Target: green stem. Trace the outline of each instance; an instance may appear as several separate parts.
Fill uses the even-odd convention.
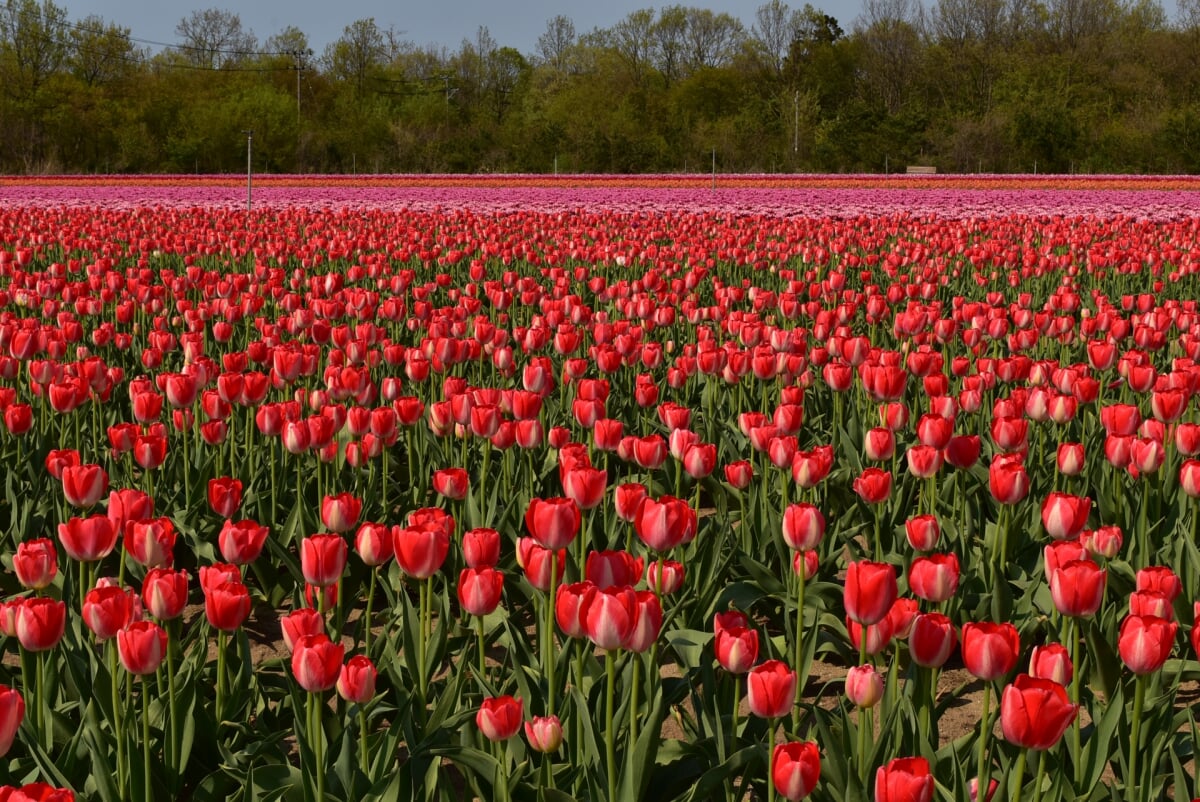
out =
[[[985,681],[983,693],[981,727],[978,757],[977,786],[978,791],[976,796],[977,802],[984,802],[990,780],[990,764],[987,747],[989,738],[991,734],[990,707],[992,685],[990,681]]]
[[[639,693],[640,674],[642,655],[634,653],[631,655],[632,665],[632,676],[630,710],[630,734],[628,742],[635,749],[638,735]]]
[[[865,781],[869,772],[868,753],[868,743],[867,736],[870,725],[870,714],[868,709],[859,707],[858,712],[858,725],[857,740],[859,775]]]
[[[177,634],[176,630],[177,624],[175,620],[167,622],[168,636],[168,643],[166,659],[166,664],[168,683],[170,726],[167,744],[170,759],[168,764],[170,783],[170,787],[173,793],[178,790],[177,784],[179,780],[180,768],[180,740],[179,731],[180,719],[178,713],[176,693],[176,670],[173,652],[176,648]]]
[[[369,755],[368,742],[368,727],[365,706],[360,704],[358,707],[358,718],[360,734],[359,755],[360,753],[360,768],[365,776],[369,776],[369,766],[368,759]]]
[[[53,730],[51,708],[47,695],[45,675],[45,652],[37,652],[37,664],[36,689],[38,700],[40,718],[39,725],[42,731],[45,749],[48,754],[52,753],[53,745]]]
[[[225,680],[226,670],[225,666],[226,658],[225,652],[226,648],[225,635],[224,631],[218,631],[217,640],[217,667],[215,713],[215,718],[218,724],[223,721],[224,710]]]
[[[773,765],[776,735],[776,720],[772,717],[768,719],[768,747],[766,781],[766,793],[765,798],[769,801],[774,799],[773,778]]]
[[[144,799],[148,802],[152,802],[154,798],[152,787],[152,777],[151,770],[152,762],[150,752],[150,728],[149,724],[150,716],[149,710],[150,706],[150,695],[146,686],[148,675],[143,675],[141,684],[142,706],[142,736]]]
[[[1041,750],[1039,756],[1038,766],[1035,777],[1034,802],[1040,802],[1042,793],[1042,786],[1044,781],[1046,770],[1046,750]],[[987,792],[981,792],[985,796]]]
[[[427,700],[426,654],[427,642],[429,596],[430,594],[429,579],[420,584],[419,596],[421,627],[418,640],[418,657],[419,661],[418,670],[420,697],[423,710]]]
[[[479,676],[482,682],[486,682],[487,677],[486,664],[486,648],[484,624],[484,620],[482,616],[476,616],[478,647],[478,660]]]
[[[1146,677],[1142,674],[1135,677],[1135,695],[1129,757],[1129,774],[1125,782],[1126,799],[1133,801],[1137,799],[1140,786],[1138,770],[1138,752],[1140,740],[1140,734],[1146,686]]]
[[[316,802],[324,802],[325,792],[324,751],[322,721],[322,701],[318,693],[309,694],[314,702],[314,730],[313,735],[316,760],[315,764],[317,784],[317,791]]]
[[[615,650],[609,650],[606,654],[606,663],[607,685],[606,689],[607,709],[605,749],[606,751],[608,800],[617,800],[616,789],[617,780],[616,773],[616,759],[615,752],[616,734],[614,722],[615,706],[615,680],[616,676],[615,657]]]
[[[1012,802],[1020,802],[1026,764],[1027,758],[1027,750],[1022,749],[1018,756],[1016,768],[1014,774],[1014,788]],[[986,797],[986,788],[979,794]]]
[[[797,677],[793,715],[793,729],[797,731],[799,727],[800,707],[806,678],[802,672],[803,652],[804,613],[805,595],[805,569],[802,562],[801,570],[797,575],[797,608],[795,630],[795,669]],[[803,555],[803,551],[798,553]]]
[[[109,666],[111,678],[111,693],[114,719],[113,723],[117,749],[117,787],[118,795],[123,797],[126,773],[125,766],[125,736],[123,728],[120,700],[120,691],[118,679],[118,655],[116,639],[112,638],[109,642]]]
[[[555,601],[557,589],[557,568],[556,555],[551,552],[550,589],[546,601],[546,613],[545,617],[546,635],[544,659],[544,672],[547,679],[547,707],[549,716],[555,716],[556,687],[555,682],[555,640],[554,636],[555,616]],[[583,565],[581,561],[580,568],[582,576]]]
[[[379,571],[377,567],[373,567],[371,572],[368,589],[364,619],[364,652],[369,658],[371,653],[371,630],[373,618],[373,603]]]
[[[733,674],[733,698],[731,722],[732,722],[730,738],[731,742],[730,755],[737,750],[738,731],[740,708],[740,679],[739,675]]]
[[[1071,686],[1071,703],[1081,705],[1080,694],[1080,677],[1082,673],[1079,661],[1080,641],[1080,622],[1078,618],[1070,618],[1071,626],[1072,641],[1070,657],[1073,668]],[[1081,728],[1079,716],[1076,714],[1072,726],[1072,741],[1073,751],[1072,755],[1075,767],[1075,777],[1076,789],[1081,779],[1081,762],[1082,757],[1081,746]]]

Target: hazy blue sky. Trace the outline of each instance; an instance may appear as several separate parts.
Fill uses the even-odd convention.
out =
[[[533,54],[538,36],[545,31],[547,20],[560,13],[571,18],[580,35],[597,27],[610,27],[635,9],[674,4],[615,0],[600,3],[595,0],[407,0],[343,0],[331,2],[284,0],[253,0],[244,3],[165,0],[56,0],[74,22],[93,13],[131,29],[132,37],[170,44],[179,42],[174,32],[179,21],[198,8],[222,8],[238,13],[244,26],[252,30],[261,41],[291,24],[307,33],[312,49],[320,55],[326,44],[339,38],[344,27],[358,19],[373,18],[381,29],[392,27],[417,45],[438,44],[455,51],[464,38],[473,39],[479,25],[485,25],[498,45],[514,47],[526,54]],[[741,19],[748,29],[753,23],[755,9],[766,0],[707,0],[677,3],[727,12]],[[814,6],[837,18],[847,32],[861,9],[861,0],[810,0]],[[789,1],[791,8],[803,8],[804,0]]]

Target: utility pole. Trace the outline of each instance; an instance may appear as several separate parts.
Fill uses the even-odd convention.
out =
[[[248,129],[242,132],[247,135],[247,212],[249,213],[252,208],[252,147],[253,129]]]
[[[303,51],[299,50],[286,51],[286,53],[294,58],[297,79],[296,86],[297,122],[299,127],[301,112],[301,75],[307,69],[305,60],[313,55],[311,48]]]
[[[799,91],[796,89],[794,96],[794,131],[793,150],[794,154],[798,155],[799,123]]]

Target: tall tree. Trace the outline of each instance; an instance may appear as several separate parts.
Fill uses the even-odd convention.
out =
[[[378,72],[384,65],[387,52],[385,37],[373,18],[358,19],[344,28],[342,37],[326,46],[322,60],[332,78],[348,83],[359,96],[368,88],[367,84],[370,79],[378,76]]]
[[[244,28],[239,15],[231,11],[213,8],[194,11],[180,21],[176,28],[176,33],[183,41],[179,48],[184,59],[195,66],[212,69],[230,66],[252,59],[257,55],[257,40],[252,31]]]
[[[570,51],[575,45],[577,39],[575,25],[569,17],[562,15],[556,15],[547,22],[545,32],[539,36],[536,47],[536,54],[539,60],[560,75],[566,72]]]

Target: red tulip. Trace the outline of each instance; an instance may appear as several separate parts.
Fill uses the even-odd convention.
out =
[[[945,450],[945,457],[947,462],[956,468],[962,469],[971,467],[978,460],[981,449],[981,441],[979,435],[959,435],[951,438]]]
[[[9,433],[15,436],[20,436],[29,432],[33,428],[34,419],[32,406],[28,404],[12,404],[4,409],[4,423]]]
[[[1128,615],[1123,622],[1118,637],[1118,650],[1123,662],[1134,674],[1142,675],[1154,672],[1161,668],[1170,654],[1173,646],[1178,625],[1173,621],[1152,616]]]
[[[855,491],[863,501],[869,504],[877,504],[886,500],[890,496],[892,481],[892,476],[890,472],[886,472],[878,468],[871,467],[864,470],[861,475],[854,480],[853,487]]]
[[[339,534],[318,534],[305,538],[301,543],[301,563],[302,573],[306,582],[321,587],[325,587],[336,584],[340,579],[345,568],[347,556],[347,545],[345,539]]]
[[[923,613],[916,617],[908,639],[910,651],[913,660],[917,665],[936,668],[944,665],[957,644],[957,632],[949,618],[940,613]]]
[[[637,613],[633,627],[623,647],[636,653],[643,653],[649,650],[660,634],[663,616],[663,612],[659,595],[651,591],[635,591],[636,597]]]
[[[1094,531],[1086,530],[1080,534],[1080,542],[1088,553],[1094,557],[1101,557],[1112,560],[1119,553],[1123,543],[1123,536],[1119,527],[1115,525],[1109,525],[1100,527]]]
[[[811,742],[791,742],[776,745],[772,761],[772,778],[775,789],[784,797],[792,802],[797,802],[810,794],[815,787],[820,777],[820,755],[816,744]]]
[[[557,716],[534,716],[531,721],[525,722],[524,727],[525,734],[531,748],[543,754],[549,754],[557,751],[561,745],[563,738],[562,726]]]
[[[166,566],[173,562],[173,551],[176,540],[176,533],[172,521],[168,518],[160,518],[132,521],[127,522],[125,529],[124,546],[127,553],[139,564],[149,568]]]
[[[1190,634],[1191,641],[1194,653],[1200,658],[1200,601],[1194,603],[1194,610],[1193,625]]]
[[[895,436],[891,430],[884,427],[877,427],[868,430],[864,437],[864,454],[869,461],[882,462],[891,460],[895,449]]]
[[[928,445],[917,445],[909,448],[906,453],[906,457],[909,473],[918,478],[925,479],[932,477],[937,474],[943,463],[943,455],[941,450]]]
[[[434,472],[432,479],[432,487],[438,495],[451,500],[460,500],[465,499],[469,491],[469,479],[466,470],[459,468],[444,468]]]
[[[44,461],[44,465],[48,473],[56,480],[62,481],[65,469],[72,466],[77,466],[81,464],[81,458],[79,452],[73,449],[52,449],[47,454]]]
[[[1163,592],[1171,604],[1181,595],[1183,589],[1181,581],[1177,574],[1167,566],[1149,566],[1138,570],[1135,581],[1137,590],[1155,590]]]
[[[555,602],[555,618],[558,625],[565,635],[572,638],[582,638],[586,636],[586,630],[581,614],[584,602],[588,593],[596,587],[589,581],[559,585]]]
[[[232,521],[226,518],[218,537],[218,543],[223,559],[234,565],[246,565],[252,563],[260,555],[269,532],[269,528],[251,520]]]
[[[64,467],[61,478],[65,497],[68,503],[79,508],[86,508],[95,505],[108,491],[108,475],[101,466],[92,464],[82,464]]]
[[[544,548],[552,550],[563,549],[574,540],[580,528],[581,516],[579,508],[571,499],[562,497],[549,499],[533,498],[528,506],[525,517],[526,528],[535,541]]]
[[[1061,566],[1050,575],[1050,587],[1052,600],[1061,615],[1078,618],[1089,617],[1096,613],[1103,601],[1107,572],[1090,560],[1073,560]]]
[[[229,519],[235,514],[241,503],[243,486],[240,480],[230,477],[217,477],[209,480],[207,486],[207,496],[209,505],[218,516]]]
[[[716,659],[723,669],[734,674],[747,673],[758,659],[759,641],[757,631],[743,626],[734,626],[717,629],[714,640],[714,648]]]
[[[585,578],[601,590],[612,587],[633,586],[641,580],[643,562],[642,558],[637,558],[625,551],[610,551],[596,552],[588,552],[585,565]]]
[[[637,624],[639,606],[637,593],[629,587],[603,589],[593,588],[588,590],[581,604],[580,617],[587,637],[600,648],[609,651],[626,647]]]
[[[667,495],[656,500],[647,498],[641,505],[634,520],[635,530],[639,538],[651,549],[661,553],[691,541],[695,537],[697,525],[696,514],[687,501]]]
[[[17,690],[0,684],[0,757],[4,756],[10,749],[24,717],[25,705],[23,698]]]
[[[672,595],[682,587],[685,575],[685,570],[683,564],[674,560],[661,559],[649,561],[646,567],[646,574],[645,578],[647,586],[660,595]]]
[[[965,666],[972,676],[986,681],[998,679],[1013,670],[1020,652],[1019,634],[1011,623],[969,622],[963,625],[962,634],[962,653]]]
[[[920,598],[933,603],[941,603],[953,597],[957,591],[960,571],[957,555],[951,553],[944,554],[932,554],[914,559],[909,568],[908,580],[911,591]]]
[[[503,741],[515,735],[521,728],[523,717],[523,701],[509,696],[503,696],[483,699],[475,720],[480,731],[485,737],[494,742]]]
[[[502,573],[490,567],[482,568],[465,568],[460,574],[457,593],[460,604],[464,611],[473,616],[485,616],[494,611],[500,602],[504,578]]]
[[[792,460],[792,476],[797,486],[803,489],[811,489],[821,482],[829,473],[833,464],[833,451],[830,445],[816,447],[809,452],[797,451]]]
[[[1063,443],[1058,446],[1057,455],[1057,468],[1060,473],[1067,476],[1078,476],[1085,467],[1085,456],[1083,443]]]
[[[940,535],[940,527],[936,517],[930,513],[909,518],[905,523],[906,535],[908,542],[915,550],[924,552],[932,550],[936,545]]]
[[[168,638],[167,633],[158,624],[148,621],[139,621],[133,623],[116,633],[119,658],[125,670],[135,675],[142,676],[154,673],[162,663],[166,655]]]
[[[1100,422],[1109,436],[1131,436],[1135,434],[1141,421],[1140,413],[1136,406],[1123,404],[1113,404],[1100,409]]]
[[[66,607],[64,602],[51,600],[46,598],[33,597],[24,599],[17,609],[15,630],[16,636],[22,648],[31,652],[40,652],[54,648],[62,638],[65,630]]]
[[[365,655],[354,655],[341,667],[336,685],[338,693],[342,698],[349,702],[362,705],[372,700],[375,694],[377,670],[371,660]]]
[[[394,550],[392,529],[383,524],[369,522],[365,522],[358,527],[355,537],[354,549],[366,566],[377,567],[387,563],[392,558]]]
[[[166,457],[168,446],[166,437],[161,434],[146,434],[138,437],[135,441],[133,451],[134,458],[140,467],[146,470],[152,470],[161,466]]]
[[[292,670],[298,685],[310,693],[321,693],[334,687],[339,679],[344,655],[344,647],[339,643],[333,643],[326,634],[304,635],[294,645],[292,655]]]
[[[1015,454],[1001,454],[994,458],[989,468],[989,486],[994,499],[1001,504],[1011,505],[1019,502],[1025,498],[1029,490],[1029,478],[1023,464],[1023,457]]]
[[[1057,643],[1050,643],[1040,646],[1035,646],[1031,653],[1029,673],[1033,677],[1051,680],[1064,686],[1071,681],[1073,670],[1069,653],[1064,645]]]
[[[19,543],[13,559],[13,568],[21,585],[27,588],[38,590],[48,587],[53,581],[57,573],[57,552],[52,541],[46,537]]]
[[[935,786],[928,762],[924,757],[895,758],[876,771],[874,802],[932,802]]]
[[[715,468],[717,457],[717,449],[715,444],[698,443],[691,446],[685,451],[682,462],[684,469],[692,479],[699,479],[709,476]]]
[[[1051,492],[1043,503],[1041,513],[1043,525],[1048,535],[1054,540],[1074,540],[1085,526],[1091,507],[1091,499],[1058,492]]]
[[[751,670],[747,676],[747,695],[749,707],[752,714],[766,718],[778,718],[790,713],[795,701],[796,673],[788,668],[781,660],[770,660]]]
[[[845,690],[847,698],[857,707],[863,709],[869,709],[879,702],[882,697],[884,688],[882,678],[873,665],[866,664],[852,667],[848,670],[845,682]]]
[[[544,548],[531,538],[518,538],[517,551],[518,564],[525,570],[526,577],[532,586],[544,592],[548,592],[551,584],[551,570],[554,570],[555,582],[560,582],[565,571],[566,549],[554,551]]]
[[[797,551],[808,551],[816,548],[824,537],[826,523],[824,517],[816,506],[808,503],[790,504],[784,511],[782,523],[783,538],[788,547]]]
[[[603,499],[607,484],[607,472],[588,466],[580,465],[565,472],[563,476],[563,487],[565,495],[581,510],[588,510],[599,506]]]
[[[496,530],[488,528],[475,528],[464,533],[462,546],[466,565],[470,568],[495,567],[499,560],[500,544],[500,536]]]
[[[753,469],[751,463],[746,460],[742,460],[727,464],[724,468],[724,472],[726,480],[732,487],[739,490],[743,490],[748,487],[753,477]]]
[[[648,491],[644,485],[633,482],[621,484],[615,489],[614,498],[614,506],[618,517],[625,522],[633,523],[642,504],[648,497]]]
[[[94,588],[86,593],[82,606],[82,617],[86,626],[90,629],[100,643],[106,641],[133,621],[133,602],[129,593],[123,588],[113,585]]]
[[[59,540],[68,556],[72,559],[83,562],[92,562],[104,559],[116,545],[117,533],[110,519],[104,515],[97,514],[86,518],[73,517],[65,523],[60,523],[58,527]]]
[[[134,520],[140,520],[154,517],[153,509],[154,505],[152,497],[141,491],[133,489],[112,490],[109,495],[107,516],[113,524],[114,530],[119,534],[124,532],[126,522]]]
[[[1026,674],[1019,674],[1013,683],[1007,685],[1002,693],[1000,715],[1002,732],[1006,740],[1018,747],[1042,751],[1052,748],[1060,739],[1077,714],[1078,706],[1070,703],[1065,688],[1061,685],[1048,679],[1038,679]]]
[[[1129,614],[1139,616],[1151,616],[1171,620],[1174,616],[1173,608],[1166,594],[1157,590],[1137,590],[1129,595]]]
[[[855,622],[868,625],[877,623],[887,616],[898,593],[895,572],[892,565],[867,561],[859,561],[848,564],[844,588],[844,601],[848,617]]]
[[[249,613],[251,602],[248,590],[240,581],[228,580],[205,589],[205,609],[207,620],[212,627],[228,633],[235,632],[242,624]]]
[[[325,496],[321,501],[320,514],[322,523],[330,532],[345,533],[354,528],[361,513],[362,501],[349,493],[344,492],[331,496]]]
[[[146,609],[158,620],[171,620],[181,615],[187,603],[188,585],[188,575],[186,571],[176,571],[165,568],[154,568],[147,572],[142,589],[142,601]]]
[[[295,646],[304,636],[324,634],[325,630],[325,622],[323,617],[315,608],[307,607],[297,609],[280,618],[281,630],[285,645],[290,652],[294,651]]]

